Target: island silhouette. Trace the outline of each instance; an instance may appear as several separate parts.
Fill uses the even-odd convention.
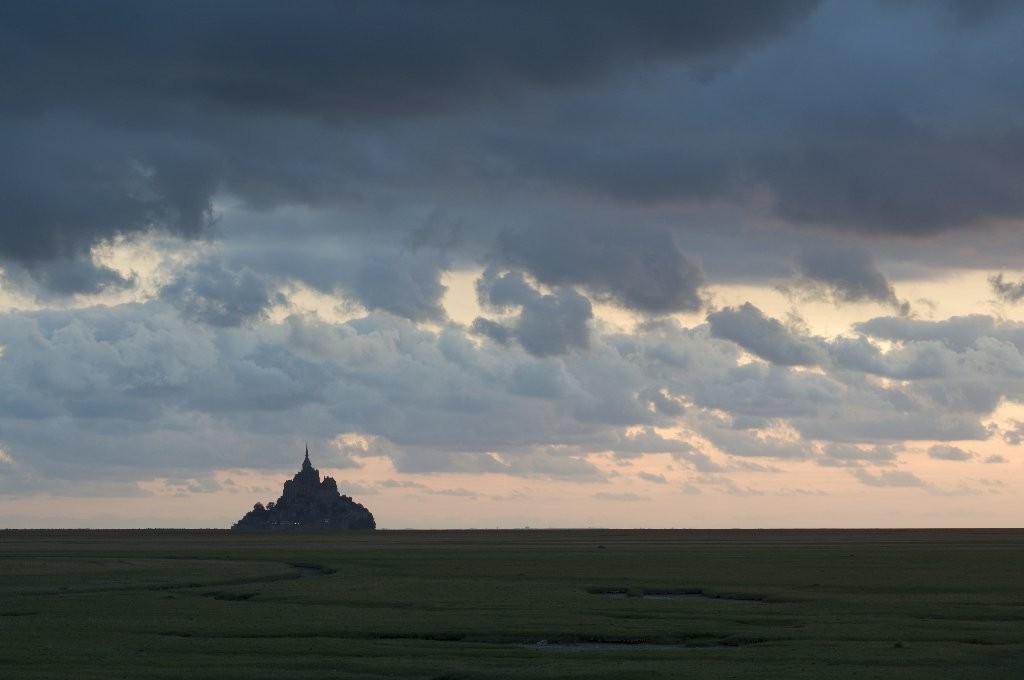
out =
[[[282,494],[278,500],[267,504],[256,503],[253,509],[232,526],[232,530],[247,531],[376,529],[373,514],[365,507],[339,492],[337,483],[331,476],[325,476],[322,481],[318,470],[311,465],[308,446],[300,471],[290,480],[285,481]]]

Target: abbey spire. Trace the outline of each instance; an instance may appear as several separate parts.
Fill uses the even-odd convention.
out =
[[[231,528],[238,530],[311,530],[374,529],[376,525],[372,513],[350,497],[340,494],[337,483],[332,477],[326,476],[321,480],[319,471],[311,465],[307,443],[300,471],[290,480],[285,481],[281,497],[264,507],[260,502]]]

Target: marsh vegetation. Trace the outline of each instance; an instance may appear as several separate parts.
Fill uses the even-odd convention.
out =
[[[646,678],[659,677],[862,678],[1019,677],[1024,673],[1024,531],[511,531],[369,532],[263,535],[221,531],[0,532],[0,678],[231,678],[334,677],[357,678]]]

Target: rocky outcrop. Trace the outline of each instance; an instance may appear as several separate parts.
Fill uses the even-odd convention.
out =
[[[324,530],[375,529],[375,520],[369,510],[348,496],[340,494],[336,481],[330,477],[320,478],[319,471],[312,467],[307,446],[305,459],[300,470],[292,479],[285,482],[282,495],[278,500],[267,504],[257,503],[252,510],[232,526],[232,530]]]

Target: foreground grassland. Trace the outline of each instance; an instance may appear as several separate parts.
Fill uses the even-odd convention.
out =
[[[1024,531],[971,531],[513,531],[391,532],[277,535],[242,535],[218,531],[0,532],[0,678],[442,678],[937,678],[1024,678]]]

